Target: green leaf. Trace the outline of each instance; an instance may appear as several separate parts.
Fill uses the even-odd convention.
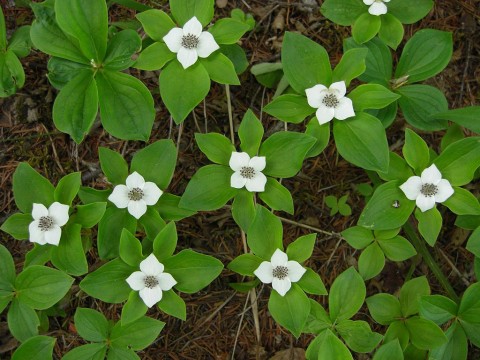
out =
[[[53,265],[57,268],[69,274],[76,276],[82,275],[88,272],[88,264],[86,259],[81,236],[81,225],[72,223],[68,225],[62,230],[62,234],[59,245],[53,248],[51,254],[51,260]]]
[[[389,167],[388,172],[377,172],[380,178],[385,181],[398,180],[402,182],[406,182],[409,177],[414,176],[414,174],[412,170],[405,160],[394,152],[390,152],[389,157]]]
[[[318,274],[311,269],[306,267],[306,271],[299,281],[297,283],[300,288],[304,291],[309,294],[320,295],[327,295],[328,293],[319,274]]]
[[[135,153],[131,162],[131,171],[136,171],[144,177],[145,181],[150,181],[155,183],[162,189],[166,189],[170,183],[174,172],[177,160],[177,150],[172,140],[163,139],[155,142]]]
[[[349,244],[351,246],[358,250],[360,250],[366,247],[373,242],[374,238],[372,231],[363,227],[359,226],[355,226],[344,230],[341,234],[342,236]]]
[[[317,118],[313,117],[309,122],[306,127],[305,133],[315,138],[316,138],[316,142],[312,148],[307,152],[306,158],[315,157],[319,155],[328,145],[330,138],[330,123],[320,125]]]
[[[97,246],[99,255],[101,259],[108,259],[116,257],[119,255],[119,248],[121,232],[124,228],[133,233],[136,229],[137,220],[128,213],[127,209],[119,209],[115,207],[108,207],[98,225],[98,229]],[[123,226],[119,226],[120,223]]]
[[[252,110],[248,109],[244,116],[238,129],[238,134],[240,141],[240,146],[243,151],[248,153],[250,157],[256,156],[260,147],[261,141],[263,137],[264,131],[262,124],[258,118],[255,115]]]
[[[406,161],[415,171],[415,173],[420,174],[430,163],[430,154],[428,146],[426,142],[418,135],[410,129],[406,129],[405,134],[405,142],[402,151],[404,157]]]
[[[326,328],[330,328],[332,325],[332,323],[327,312],[325,310],[322,305],[312,299],[309,300],[311,305],[310,309],[310,313],[304,328],[303,331],[305,333],[319,334],[323,332]],[[308,356],[308,350],[307,353]]]
[[[142,245],[143,245],[143,250],[149,252],[151,249],[151,245],[152,241],[165,226],[166,224],[164,220],[160,216],[157,210],[152,207],[148,207],[146,214],[139,219],[139,223],[141,224],[144,229],[148,239],[148,242],[144,241]]]
[[[46,246],[35,244],[34,243],[34,247],[26,254],[25,258],[24,269],[28,268],[29,266],[36,265],[43,265],[50,260],[51,256],[52,248],[51,246]]]
[[[368,323],[364,321],[343,320],[335,326],[338,332],[349,348],[358,353],[367,353],[372,351],[375,349],[382,339],[382,335],[372,331]]]
[[[56,339],[52,337],[39,335],[31,338],[27,340],[19,346],[15,352],[12,356],[12,360],[22,360],[26,359],[33,360],[47,360],[52,359],[54,347]]]
[[[330,329],[326,329],[324,333],[323,341],[319,344],[318,359],[327,359],[350,360],[354,360],[350,352],[343,342],[335,335],[333,333]]]
[[[172,256],[176,248],[178,239],[176,227],[174,222],[171,222],[163,228],[155,238],[153,242],[153,253],[160,262]]]
[[[480,106],[472,106],[456,109],[454,109],[430,115],[431,119],[442,120],[449,120],[455,123],[473,131],[480,134],[480,122],[477,120],[480,116]]]
[[[398,181],[391,181],[381,185],[377,188],[361,214],[358,223],[360,225],[371,229],[382,230],[386,230],[399,228],[407,221],[415,206],[415,202],[407,199],[401,189],[399,188],[400,184]],[[399,207],[391,206],[398,200]]]
[[[398,318],[402,317],[401,307],[398,299],[392,295],[384,293],[380,293],[367,298],[366,301],[367,306],[371,315],[376,322],[382,325],[388,325],[394,321]]]
[[[443,205],[447,206],[452,212],[458,215],[480,215],[480,205],[478,199],[471,193],[469,191],[459,187],[454,187],[454,191],[453,195],[443,202]]]
[[[109,323],[103,314],[95,310],[87,308],[83,308],[79,307],[76,310],[74,318],[75,327],[79,335],[84,339],[88,341],[97,342],[102,342],[108,339],[110,326]]]
[[[480,257],[480,227],[477,227],[477,228],[470,236],[466,246],[466,249],[472,253],[477,257]]]
[[[148,310],[148,307],[140,297],[138,291],[131,291],[127,301],[124,305],[122,309],[121,318],[121,324],[126,325],[131,323],[137,320],[145,315]],[[166,294],[162,291],[162,295]]]
[[[283,131],[275,133],[264,141],[260,148],[259,154],[266,157],[266,166],[263,172],[266,175],[274,177],[287,178],[295,176],[300,170],[307,153],[316,142],[315,138],[305,134],[295,132]]]
[[[107,202],[108,200],[108,196],[112,193],[112,189],[101,190],[97,190],[92,188],[86,187],[81,187],[79,191],[78,195],[80,199],[83,204],[89,204],[97,202]]]
[[[451,124],[450,123],[447,129],[447,130],[442,138],[440,146],[441,151],[444,151],[448,146],[457,141],[459,141],[465,138],[464,129],[459,125],[455,123]]]
[[[326,1],[322,4],[321,11],[324,16],[333,22],[340,25],[347,26],[352,25],[359,16],[366,11],[366,8],[362,1],[356,0],[346,0],[342,1],[334,0],[324,0]]]
[[[139,240],[126,229],[123,229],[121,234],[119,251],[120,257],[125,263],[133,267],[135,267],[139,265],[143,258],[142,250],[142,246]]]
[[[75,172],[67,175],[61,178],[54,192],[54,200],[67,205],[71,205],[79,190],[81,185],[81,172]]]
[[[434,2],[431,0],[395,0],[388,4],[388,10],[391,14],[399,19],[402,23],[407,24],[412,24],[416,22],[424,17],[429,13],[433,6]]]
[[[240,81],[238,78],[234,65],[230,59],[226,56],[220,52],[215,52],[206,58],[201,58],[200,61],[201,63],[207,71],[211,80],[221,84],[240,85]]]
[[[14,94],[18,89],[22,88],[25,82],[25,73],[23,69],[22,65],[17,57],[12,50],[8,50],[4,55],[0,57],[0,97],[7,97]]]
[[[167,63],[176,58],[175,53],[171,52],[168,48],[165,43],[156,42],[144,49],[139,55],[134,65],[133,66],[138,69],[152,71],[162,69]]]
[[[404,29],[402,23],[394,16],[388,13],[381,16],[381,26],[378,34],[380,39],[386,44],[393,49],[396,50],[399,45],[403,39],[404,35]]]
[[[247,232],[255,216],[255,211],[254,194],[244,189],[240,189],[235,196],[233,201],[231,210],[234,221],[238,224],[243,231]]]
[[[348,96],[352,100],[354,107],[356,111],[361,111],[367,109],[381,109],[396,101],[400,96],[392,92],[383,86],[376,84],[364,84],[355,88]]]
[[[156,9],[152,9],[137,14],[136,17],[141,23],[147,35],[152,39],[157,42],[163,42],[163,38],[170,30],[176,26],[168,14],[163,11]]]
[[[6,50],[7,44],[6,31],[5,20],[3,12],[3,11],[0,7],[0,50]]]
[[[237,283],[228,283],[228,285],[236,291],[243,293],[247,293],[252,289],[259,285],[260,281],[261,280],[256,279],[255,280],[247,282]]]
[[[413,317],[406,320],[405,324],[410,334],[410,339],[413,345],[420,349],[427,350],[436,348],[443,345],[447,342],[447,338],[443,332],[436,324],[429,320],[424,319],[417,317]]]
[[[480,137],[469,137],[451,144],[433,161],[440,171],[443,178],[448,179],[452,186],[462,186],[468,184],[473,178],[475,172],[480,165],[480,158],[478,155],[480,151]]]
[[[263,260],[257,256],[248,253],[244,254],[238,256],[228,264],[227,268],[241,275],[248,276],[255,276],[254,271],[259,267]]]
[[[384,338],[384,343],[388,343],[397,339],[402,349],[404,349],[409,345],[410,336],[408,331],[403,321],[399,320],[391,323],[386,332]]]
[[[30,32],[31,39],[34,47],[47,54],[57,57],[70,60],[74,62],[83,64],[90,65],[90,59],[81,52],[77,43],[66,35],[59,27],[55,19],[55,13],[51,3],[29,3],[35,15],[35,19],[32,24]],[[69,13],[63,15],[67,17]]]
[[[231,45],[220,45],[220,50],[224,55],[228,57],[233,64],[236,72],[238,75],[243,73],[247,69],[249,65],[249,61],[248,61],[244,50],[237,44],[233,44]]]
[[[55,7],[56,19],[61,29],[69,36],[77,41],[82,52],[88,59],[92,59],[99,63],[104,59],[107,47],[108,17],[106,2],[102,0],[95,0],[89,1],[87,5],[81,0],[73,0],[66,2],[55,2]]]
[[[384,108],[376,110],[374,109],[367,110],[366,112],[378,118],[386,129],[392,125],[396,119],[398,110],[398,102],[394,102]]]
[[[418,229],[420,233],[425,240],[430,246],[434,246],[442,227],[442,217],[439,211],[435,207],[427,211],[423,212],[418,209],[415,210],[415,216],[418,221]]]
[[[81,360],[85,359],[98,360],[104,360],[107,350],[107,345],[104,343],[94,343],[83,345],[76,347],[65,354],[62,358],[62,360]]]
[[[419,129],[427,131],[435,131],[445,129],[447,126],[447,121],[443,120],[437,120],[430,118],[431,115],[440,112],[446,111],[448,108],[448,103],[443,93],[436,88],[428,85],[408,85],[400,88],[397,91],[401,96],[399,103],[405,118],[409,124]]]
[[[208,165],[199,169],[194,175],[188,184],[178,206],[186,209],[208,211],[218,209],[222,207],[237,193],[237,189],[230,187],[230,179],[233,172],[229,167],[218,165]]]
[[[304,262],[311,257],[316,242],[317,234],[308,234],[298,238],[287,246],[286,253],[288,255],[288,259],[296,261],[300,263]]]
[[[110,360],[141,360],[139,356],[133,350],[129,348],[124,346],[120,347],[113,346],[109,348],[107,359]],[[125,1],[127,0],[122,0]]]
[[[404,360],[403,351],[398,340],[399,339],[395,339],[391,341],[387,343],[386,343],[380,347],[373,358],[373,360]]]
[[[110,70],[121,71],[127,69],[135,62],[131,57],[140,50],[142,45],[140,37],[135,30],[127,29],[116,33],[109,42],[108,45],[106,55],[104,61],[104,67]]]
[[[30,25],[22,26],[17,28],[9,40],[8,49],[12,51],[18,58],[22,58],[28,56],[31,50],[32,45],[30,37],[30,29],[31,29]]]
[[[428,296],[424,296],[421,298],[420,307],[419,311],[421,316],[436,323],[437,325],[441,325],[452,319],[457,314],[457,310],[458,306],[454,301],[444,296],[438,295],[432,295]]]
[[[194,252],[194,251],[187,249],[180,252],[172,257],[166,259],[163,263],[165,267],[165,272],[170,273],[178,283],[175,285],[175,289],[185,293],[194,293],[199,291],[211,283],[221,272],[223,268],[223,264],[218,260],[213,257]]]
[[[366,71],[358,77],[361,81],[366,82],[380,84],[385,86],[389,86],[389,81],[391,80],[392,76],[393,59],[390,50],[385,43],[376,37],[362,45],[355,42],[354,38],[347,38],[344,42],[344,46],[345,50],[356,48],[368,48],[368,53],[365,60],[366,66]]]
[[[295,123],[300,123],[307,117],[314,113],[315,109],[310,106],[307,101],[306,97],[302,95],[290,94],[286,94],[278,97],[264,107],[264,111],[274,117],[286,122]]]
[[[23,213],[31,213],[33,205],[33,203],[37,203],[42,204],[48,207],[54,202],[54,187],[48,180],[37,172],[26,162],[22,162],[17,167],[13,175],[13,191],[16,205]]]
[[[47,69],[48,67],[48,72],[47,76],[51,84],[56,88],[60,90],[64,87],[73,79],[77,76],[79,71],[86,70],[92,71],[91,70],[90,66],[65,59],[57,57],[51,57],[48,62]]]
[[[204,26],[210,23],[213,17],[214,11],[214,0],[173,0],[170,4],[171,11],[173,16],[176,20],[179,25],[183,26],[190,19],[195,16],[200,22]]]
[[[383,252],[379,245],[375,242],[365,248],[362,252],[359,258],[358,263],[358,267],[360,275],[362,276],[364,280],[368,280],[378,275],[383,269],[385,265],[385,257]]]
[[[424,29],[417,32],[407,43],[404,48],[396,69],[395,78],[407,77],[408,83],[413,83],[422,81],[432,77],[442,71],[450,61],[453,52],[452,33],[430,29]],[[447,109],[437,111],[446,111]]]
[[[247,243],[254,254],[265,260],[270,261],[272,254],[278,249],[283,250],[283,228],[280,219],[278,218],[265,208],[259,205],[257,205],[255,218],[250,226],[247,238]]]
[[[400,303],[403,316],[407,317],[418,313],[420,305],[420,300],[423,295],[430,295],[430,289],[428,281],[425,276],[421,276],[405,282],[400,291],[399,298]]]
[[[99,96],[97,90],[97,84],[94,79],[94,74],[89,68],[81,71],[73,79],[62,88],[55,101],[53,109],[53,117],[55,125],[59,130],[70,135],[77,144],[81,143],[93,124],[98,112],[98,106]]]
[[[224,18],[215,22],[215,24],[208,30],[213,36],[218,44],[233,44],[237,43],[240,39],[249,29],[249,25],[245,23],[232,18]]]
[[[288,292],[283,296],[279,295],[275,290],[271,292],[268,304],[268,310],[275,321],[288,330],[297,338],[301,335],[303,329],[310,312],[310,302],[308,298],[297,284],[292,284],[292,286]]]
[[[342,121],[334,121],[333,128],[333,132],[338,152],[348,161],[367,170],[382,171],[387,171],[389,164],[389,152],[388,145],[384,128],[380,120],[366,113],[360,112],[355,117]]]
[[[151,93],[140,80],[130,75],[124,73],[106,70],[97,72],[96,78],[102,123],[106,131],[115,137],[127,140],[140,140],[147,141],[150,135],[155,116],[154,102]]]
[[[16,274],[15,265],[12,256],[6,247],[0,244],[0,289],[5,290],[14,290],[13,286],[15,282]]]
[[[329,297],[329,301],[330,319],[333,321],[339,321],[349,319],[358,312],[365,300],[366,290],[364,282],[362,278],[352,266],[336,278],[331,287]]]
[[[74,216],[74,221],[82,226],[82,228],[91,228],[97,224],[102,218],[106,210],[107,202],[96,202],[85,205],[76,205],[77,212]]]
[[[291,87],[298,93],[304,95],[305,89],[310,88],[318,84],[330,85],[332,77],[332,72],[328,54],[322,46],[306,37],[302,35],[291,32],[286,32],[284,38],[281,52],[283,69],[285,75]]]
[[[18,300],[31,307],[38,310],[43,310],[52,306],[62,299],[69,290],[74,280],[73,278],[58,270],[42,266],[33,265],[22,271],[16,278],[15,285]]]
[[[430,356],[435,359],[442,360],[467,360],[468,350],[468,342],[467,337],[465,333],[460,324],[456,323],[449,327],[445,333],[448,342],[441,346],[430,351]]]
[[[371,15],[367,12],[359,16],[355,21],[352,26],[352,35],[355,41],[360,44],[364,43],[372,39],[379,32],[381,25],[381,21],[380,16]]]
[[[280,183],[276,180],[272,178],[268,177],[264,192],[257,193],[261,200],[271,208],[274,210],[284,211],[288,213],[293,215],[294,211],[294,206],[292,196],[287,188],[286,188]]]
[[[198,63],[186,69],[177,61],[172,61],[162,71],[159,78],[161,98],[175,121],[178,124],[182,123],[190,113],[207,95],[210,89],[210,77],[207,71],[203,65]],[[196,84],[191,88],[190,84]]]
[[[345,81],[347,88],[351,81],[364,73],[366,69],[365,59],[368,53],[368,49],[364,48],[354,48],[346,51],[343,55],[340,61],[334,69],[333,74],[332,82]]]
[[[462,327],[471,343],[478,347],[480,343],[480,335],[479,337],[480,331],[479,333],[480,328],[480,324],[477,323],[473,324],[460,320]]]
[[[413,246],[408,240],[401,236],[396,236],[389,239],[381,239],[377,238],[377,241],[382,250],[387,258],[392,261],[403,261],[412,257],[417,254],[416,250]]]
[[[33,220],[32,215],[28,214],[15,213],[6,219],[5,222],[1,225],[0,230],[1,230],[7,233],[17,240],[24,240],[29,239],[29,225]]]
[[[159,309],[167,314],[175,317],[181,320],[186,321],[186,305],[182,298],[172,290],[168,291],[162,293],[163,296],[162,299],[158,304]]]
[[[476,324],[480,323],[480,311],[479,313],[480,305],[480,283],[477,282],[469,286],[463,295],[459,308],[458,313],[458,317],[463,321]]]
[[[12,335],[18,340],[22,342],[38,334],[38,328],[40,324],[37,314],[31,307],[21,301],[17,298],[13,298],[8,311],[7,316],[8,327]]]
[[[126,264],[118,258],[103,265],[98,269],[88,274],[80,283],[80,288],[89,295],[102,301],[109,303],[121,303],[127,299],[131,290],[126,280],[136,269]]]
[[[111,332],[110,339],[112,348],[130,348],[133,350],[142,350],[148,346],[157,338],[165,323],[149,317],[143,317],[129,324],[123,325],[119,322],[116,323]]]
[[[191,216],[196,212],[184,209],[179,207],[180,197],[175,195],[169,194],[164,192],[157,203],[154,206],[163,220],[170,221],[178,221]]]
[[[199,148],[207,157],[211,161],[215,163],[228,166],[232,153],[236,151],[234,147],[229,139],[223,135],[216,133],[209,133],[205,134],[197,133],[195,135],[195,139]]]

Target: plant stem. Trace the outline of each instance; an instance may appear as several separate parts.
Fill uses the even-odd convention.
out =
[[[235,146],[234,128],[233,123],[233,114],[232,110],[231,97],[230,88],[228,84],[226,84],[225,87],[226,91],[227,103],[228,112],[230,129],[230,135],[232,144]]]
[[[426,246],[424,241],[418,237],[415,229],[411,223],[408,220],[403,227],[404,230],[411,243],[412,243],[417,251],[422,257],[425,262],[449,296],[453,300],[459,304],[459,298],[452,286],[446,277],[443,273],[441,269]]]

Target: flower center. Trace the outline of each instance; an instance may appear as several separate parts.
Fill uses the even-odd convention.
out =
[[[438,192],[438,188],[436,185],[429,183],[425,184],[423,184],[420,191],[424,196],[430,197],[436,195]]]
[[[145,287],[152,289],[153,288],[159,284],[158,279],[154,276],[149,275],[144,278],[144,281]]]
[[[42,216],[39,220],[39,224],[38,226],[41,231],[46,231],[50,230],[53,226],[53,222],[54,224],[52,217],[48,216]]]
[[[128,194],[128,198],[132,201],[138,201],[142,199],[144,195],[144,194],[143,190],[137,187],[130,190]]]
[[[328,94],[323,98],[322,103],[326,106],[332,108],[334,108],[338,106],[339,104],[339,100],[338,100],[336,95],[332,94]]]
[[[285,266],[278,266],[273,269],[273,277],[277,278],[281,280],[287,277],[288,273],[288,268]]]
[[[188,35],[184,35],[182,38],[181,46],[188,49],[192,49],[197,48],[197,47],[199,43],[199,37],[196,36],[192,34],[186,34]]]
[[[240,175],[244,178],[248,179],[252,179],[254,177],[255,173],[255,171],[253,167],[242,167],[240,170]]]

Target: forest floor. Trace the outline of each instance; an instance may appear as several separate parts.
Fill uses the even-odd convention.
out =
[[[181,294],[187,305],[187,318],[185,322],[169,317],[153,308],[147,314],[167,323],[156,342],[138,355],[143,359],[225,360],[231,358],[234,350],[234,359],[304,359],[304,351],[313,337],[304,335],[297,340],[272,320],[267,308],[270,287],[258,288],[258,327],[255,323],[252,308],[245,293],[237,293],[227,285],[242,279],[226,269],[209,287],[193,295]],[[55,129],[52,120],[52,107],[56,92],[47,81],[47,56],[35,50],[22,60],[27,76],[25,87],[14,96],[0,101],[0,223],[17,210],[12,195],[12,175],[19,162],[27,161],[55,184],[59,178],[73,171],[81,171],[84,185],[102,188],[109,186],[99,167],[98,146],[105,146],[120,152],[129,160],[134,152],[146,145],[140,142],[119,140],[110,136],[100,127],[95,127],[83,143],[77,146],[69,137]],[[282,182],[293,194],[296,215],[278,214],[290,220],[284,223],[284,239],[287,244],[300,236],[321,229],[313,255],[306,265],[319,273],[328,289],[335,277],[350,266],[355,265],[359,254],[338,236],[341,231],[355,224],[364,206],[364,199],[356,189],[358,184],[370,182],[367,174],[339,157],[332,141],[320,156],[307,160],[297,177]],[[329,52],[332,64],[337,64],[342,54],[342,40],[350,36],[350,28],[338,26],[325,19],[319,12],[320,1],[216,0],[223,8],[216,8],[216,18],[226,17],[236,7],[253,14],[258,26],[241,41],[251,64],[279,61],[284,31],[298,31],[323,45]],[[434,8],[427,17],[417,24],[406,26],[405,39],[409,38],[419,29],[430,28],[453,32],[454,42],[453,60],[444,71],[428,82],[445,92],[451,108],[478,104],[480,91],[480,2],[476,0],[437,0]],[[178,222],[179,248],[193,248],[216,257],[226,265],[243,251],[240,231],[232,219],[228,208],[213,212],[204,212]],[[453,229],[454,216],[446,214],[443,230],[435,248],[431,250],[456,290],[461,293],[473,279],[472,255],[463,248],[467,233]],[[79,277],[73,287],[70,300],[62,304],[66,316],[51,318],[48,334],[57,338],[53,357],[58,358],[74,347],[83,344],[73,325],[73,313],[78,306],[101,310],[108,318],[119,320],[122,306],[103,303],[89,297],[78,289]],[[234,120],[237,125],[249,107],[261,118],[267,134],[283,129],[283,124],[262,112],[262,106],[271,101],[274,91],[260,86],[248,70],[241,76],[242,86],[232,87]],[[167,191],[180,196],[194,172],[208,161],[196,146],[193,137],[196,130],[193,117],[188,116],[178,145],[179,155],[175,176]],[[367,283],[367,294],[398,291],[409,271],[414,277],[424,275],[429,278],[433,293],[444,293],[420,258],[415,257],[402,263],[388,263],[381,274]],[[195,110],[202,131],[229,133],[225,88],[215,83],[205,102]],[[177,143],[180,127],[171,124],[168,114],[159,97],[157,73],[131,70],[132,74],[144,81],[155,96],[157,115],[150,142],[170,137]],[[27,8],[14,7],[11,0],[0,0],[9,31],[32,21],[32,12]],[[2,232],[0,238],[13,255],[18,271],[22,268],[25,255],[33,245],[26,241],[15,241]],[[327,195],[343,196],[347,194],[352,208],[352,216],[330,215],[330,210],[323,201]],[[8,357],[18,344],[9,333],[4,313],[0,318],[0,358]],[[387,132],[392,151],[400,150],[403,143],[404,121],[401,114]],[[135,17],[135,12],[119,6],[110,8],[111,22]],[[443,132],[421,134],[434,148],[438,146]],[[94,247],[87,255],[91,270],[101,265]],[[143,0],[144,3],[166,10],[165,1]],[[365,307],[359,316],[372,323]],[[289,129],[304,131],[304,125],[289,126]],[[472,359],[480,359],[480,352],[471,351]],[[326,306],[327,297],[318,297],[319,301]],[[394,58],[401,53],[402,43]]]

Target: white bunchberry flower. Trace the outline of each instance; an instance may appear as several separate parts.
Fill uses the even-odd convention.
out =
[[[29,224],[29,241],[42,245],[47,244],[58,246],[61,236],[61,227],[67,223],[69,218],[69,206],[55,201],[48,209],[42,204],[33,203],[32,217],[35,220]]]
[[[160,263],[153,253],[140,263],[140,271],[137,271],[131,274],[126,280],[130,287],[135,291],[139,291],[139,295],[147,306],[150,308],[161,300],[163,291],[169,291],[177,282],[170,273],[164,273],[164,265]]]
[[[137,219],[138,219],[146,213],[147,209],[147,205],[152,205],[156,204],[163,193],[155,183],[151,182],[146,182],[142,176],[136,172],[134,172],[126,178],[126,185],[117,185],[108,199],[119,208],[128,208],[128,212]]]
[[[250,192],[261,192],[265,191],[265,186],[267,179],[265,175],[261,171],[266,167],[266,158],[262,156],[255,156],[251,158],[246,152],[232,152],[232,153],[229,163],[230,168],[235,171],[234,172],[231,177],[231,187],[239,189],[245,187]]]
[[[326,86],[319,84],[311,88],[305,90],[308,103],[312,108],[317,108],[316,117],[321,125],[330,121],[334,118],[340,120],[344,120],[355,115],[351,99],[345,97],[346,91],[346,83],[343,81],[333,83],[328,89]]]
[[[387,13],[387,6],[384,4],[391,1],[389,0],[363,0],[364,4],[369,6],[368,12],[372,15],[379,16]]]
[[[199,57],[206,58],[219,48],[212,34],[202,30],[202,25],[194,15],[182,28],[173,28],[162,38],[170,51],[177,54],[177,59],[182,65],[184,69],[186,69],[195,63]]]
[[[272,286],[282,297],[290,290],[292,282],[298,282],[307,270],[295,261],[288,261],[288,255],[279,249],[277,249],[272,256],[270,262],[264,260],[260,265],[254,272],[261,282],[268,284],[272,282]]]
[[[436,202],[440,203],[445,201],[455,192],[448,180],[442,179],[442,175],[436,166],[433,164],[428,168],[424,169],[420,176],[413,176],[400,186],[401,189],[409,200],[416,200],[417,207],[423,212],[433,208]]]

